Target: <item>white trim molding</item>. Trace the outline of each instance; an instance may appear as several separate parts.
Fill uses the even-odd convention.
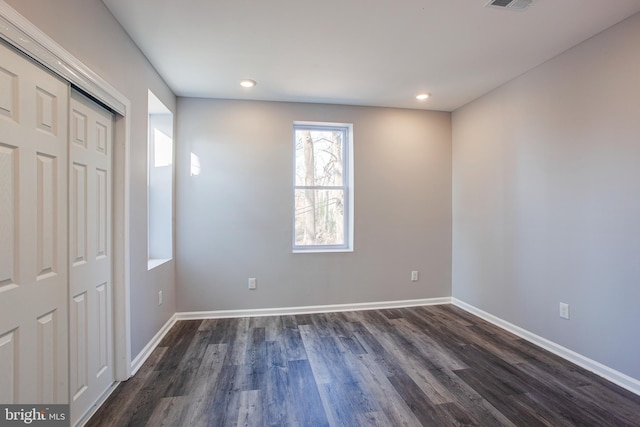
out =
[[[583,368],[596,374],[640,396],[640,380],[634,378],[591,359],[549,340],[524,329],[456,298],[451,298],[452,304],[499,327],[508,331]]]
[[[99,101],[117,113],[114,126],[114,147],[113,200],[114,206],[113,229],[113,263],[115,376],[115,380],[127,380],[131,374],[130,285],[129,249],[130,243],[129,225],[130,211],[130,130],[131,126],[129,113],[131,105],[129,99],[34,25],[4,1],[0,0],[0,38],[53,73]]]
[[[175,313],[162,327],[133,360],[131,366],[132,364],[132,369],[131,376],[135,375],[135,374],[149,357],[159,344],[166,335],[175,324],[178,319]]]
[[[214,319],[221,318],[255,317],[274,316],[305,314],[371,310],[410,307],[433,305],[450,304],[452,299],[448,297],[436,298],[377,302],[362,303],[308,306],[277,308],[227,310],[211,311],[183,312],[176,313],[177,320]]]
[[[127,99],[98,75],[90,69],[7,4],[4,0],[0,0],[0,34],[3,39],[16,48],[64,79],[77,86],[108,106],[121,115],[126,115]]]

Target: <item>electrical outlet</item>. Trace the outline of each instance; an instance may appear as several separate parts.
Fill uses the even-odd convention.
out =
[[[560,303],[559,306],[559,314],[561,318],[568,319],[570,318],[569,313],[569,304],[565,303]]]
[[[418,271],[412,271],[411,274],[411,281],[418,281]]]
[[[160,291],[158,293],[158,305],[162,305],[163,301],[163,293],[164,292]]]
[[[255,290],[257,287],[257,279],[255,278],[249,278],[248,281],[248,289],[251,290]]]

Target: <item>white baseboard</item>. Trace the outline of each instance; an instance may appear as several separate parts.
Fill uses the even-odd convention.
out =
[[[254,317],[273,316],[305,314],[370,310],[433,305],[446,304],[451,304],[451,297],[408,300],[345,304],[291,307],[277,308],[235,310],[204,311],[192,312],[180,312],[175,315],[177,320],[211,319],[222,318]]]
[[[618,385],[640,396],[640,380],[636,379],[582,355],[551,341],[495,316],[467,303],[456,298],[451,298],[452,304],[491,323],[549,351]]]
[[[131,366],[131,376],[133,376],[140,368],[148,358],[158,345],[171,328],[173,327],[177,320],[176,314],[174,314],[163,326],[150,341],[140,352],[132,361]]]

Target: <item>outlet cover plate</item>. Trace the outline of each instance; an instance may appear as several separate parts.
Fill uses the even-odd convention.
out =
[[[560,303],[559,306],[559,314],[561,318],[569,320],[568,319],[570,318],[569,311],[569,304],[565,303]]]

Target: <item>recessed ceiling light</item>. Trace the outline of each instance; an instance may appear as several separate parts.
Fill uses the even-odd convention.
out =
[[[257,84],[256,81],[249,79],[245,79],[240,81],[240,85],[243,87],[248,88],[254,87]]]
[[[427,93],[423,93],[416,96],[416,99],[423,101],[429,98],[430,96],[431,95]]]

